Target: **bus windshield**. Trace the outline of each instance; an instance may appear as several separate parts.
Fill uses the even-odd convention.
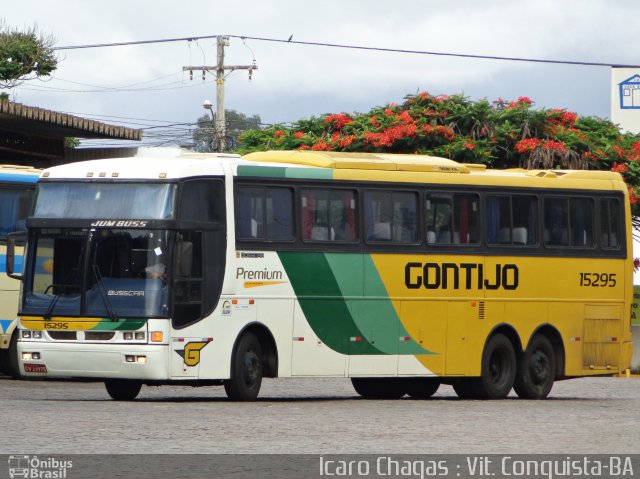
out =
[[[33,194],[33,188],[28,189],[24,187],[17,188],[15,187],[2,187],[0,190],[0,238],[4,238],[9,233],[26,229],[25,219],[28,214]]]
[[[47,182],[38,184],[36,204],[33,217],[37,218],[98,219],[170,219],[173,215],[173,208],[176,185],[164,183],[113,183]]]
[[[34,247],[27,276],[31,276],[25,285],[23,313],[37,315],[49,318],[56,316],[85,316],[109,318],[113,320],[124,317],[166,317],[168,313],[168,284],[166,276],[170,263],[170,248],[172,233],[156,230],[101,229],[97,230],[61,229],[38,229],[35,233]]]

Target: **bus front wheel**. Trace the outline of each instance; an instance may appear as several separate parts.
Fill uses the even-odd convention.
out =
[[[547,397],[554,383],[556,367],[556,362],[554,350],[552,344],[546,336],[538,334],[533,337],[523,354],[519,363],[514,385],[514,390],[519,397],[525,399],[543,399]]]
[[[137,397],[141,389],[142,384],[140,381],[128,380],[111,379],[109,380],[105,380],[105,387],[110,397],[115,400],[122,401],[132,401]]]
[[[513,387],[516,375],[516,359],[514,347],[508,337],[500,333],[496,333],[487,340],[482,354],[481,373],[480,378],[463,378],[456,380],[453,384],[454,390],[461,399],[502,399],[506,397]]]
[[[19,369],[17,349],[18,330],[16,327],[10,339],[9,348],[0,351],[0,369],[8,375],[15,379],[21,378]]]
[[[516,373],[516,359],[514,347],[508,337],[503,334],[498,333],[491,336],[487,342],[484,349],[482,359],[482,371],[481,376],[477,383],[479,396],[484,399],[503,399],[508,395],[514,384]]]
[[[256,399],[260,390],[262,381],[264,368],[262,350],[260,342],[254,334],[249,332],[243,335],[238,343],[233,356],[231,366],[231,378],[224,383],[225,390],[228,398],[234,401],[252,401]]]

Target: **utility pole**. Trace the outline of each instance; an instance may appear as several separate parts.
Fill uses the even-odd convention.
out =
[[[224,101],[224,93],[225,71],[244,70],[248,70],[249,76],[251,80],[253,71],[258,68],[255,62],[251,65],[244,65],[224,66],[224,50],[225,46],[229,46],[229,36],[217,36],[217,62],[216,66],[189,66],[183,67],[183,71],[189,71],[191,81],[193,78],[193,71],[202,71],[202,78],[205,79],[205,72],[216,71],[216,105],[215,132],[217,140],[217,151],[221,152],[226,150],[226,125]],[[204,108],[211,110],[211,106],[210,102],[205,101]]]

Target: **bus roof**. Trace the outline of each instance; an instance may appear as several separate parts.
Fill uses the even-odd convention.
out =
[[[618,173],[598,170],[529,170],[518,168],[499,170],[487,169],[486,165],[459,163],[449,159],[425,155],[308,151],[269,151],[253,153],[243,156],[242,160],[250,161],[254,164],[271,163],[276,166],[284,165],[285,170],[281,176],[302,178],[306,176],[299,169],[291,170],[287,167],[316,169],[316,173],[310,173],[308,177],[349,180],[387,181],[445,184],[474,184],[553,188],[613,189],[620,190],[626,189],[622,176]],[[260,177],[260,167],[245,169]],[[317,174],[317,168],[325,169],[325,174]]]
[[[529,170],[518,168],[502,170],[487,169],[486,165],[460,163],[449,159],[425,155],[378,153],[365,153],[286,150],[257,152],[242,156],[232,154],[212,153],[199,153],[172,148],[143,148],[136,157],[86,161],[53,167],[44,171],[43,178],[104,180],[123,179],[166,179],[225,174],[225,164],[230,166],[234,174],[240,176],[322,179],[337,180],[474,185],[555,188],[607,189],[627,190],[620,173],[596,170]]]
[[[0,182],[29,183],[35,183],[40,175],[41,170],[28,166],[4,164],[0,164]]]
[[[136,156],[127,158],[101,159],[72,163],[45,169],[41,177],[53,179],[103,179],[107,180],[120,179],[164,179],[211,175],[221,175],[225,174],[221,163],[239,159],[240,155],[225,153],[198,153],[177,148],[141,148]]]

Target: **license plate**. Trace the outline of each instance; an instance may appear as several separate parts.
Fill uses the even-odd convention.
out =
[[[25,362],[24,367],[25,372],[32,373],[47,373],[47,369],[46,365],[42,364],[36,364],[26,363]]]

